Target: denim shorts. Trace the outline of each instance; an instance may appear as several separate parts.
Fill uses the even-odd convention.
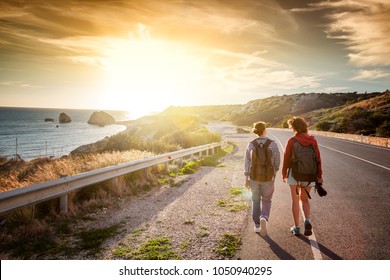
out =
[[[287,183],[290,185],[298,185],[298,183],[295,179],[292,175],[292,171],[290,169],[289,174],[289,175],[287,179]],[[301,181],[303,182],[299,182],[300,185],[307,186],[311,186],[311,187],[315,186],[315,182],[312,182],[308,185],[308,182],[307,182]]]

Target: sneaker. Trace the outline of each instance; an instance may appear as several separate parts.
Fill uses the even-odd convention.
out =
[[[292,227],[291,227],[290,231],[295,235],[300,235],[300,227],[294,226]]]
[[[304,224],[305,228],[304,233],[305,236],[309,236],[312,235],[312,226],[309,220],[305,220]]]
[[[254,228],[255,233],[259,233],[260,231],[260,225],[256,225],[255,223]]]
[[[267,220],[265,218],[261,218],[260,221],[260,235],[262,236],[266,236],[267,234]]]

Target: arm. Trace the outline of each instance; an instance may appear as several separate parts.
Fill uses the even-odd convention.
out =
[[[251,144],[252,143],[249,143],[246,149],[244,160],[244,167],[245,183],[245,187],[248,189],[250,189],[249,180],[250,171],[251,157],[251,151],[253,148]]]
[[[287,176],[287,170],[289,167],[290,162],[292,157],[292,151],[294,140],[293,138],[290,138],[287,143],[285,149],[283,161],[282,168],[282,177],[284,182],[286,182]]]
[[[322,164],[321,157],[317,141],[315,141],[314,146],[317,156],[318,160],[318,182],[321,183],[323,182],[322,175]]]

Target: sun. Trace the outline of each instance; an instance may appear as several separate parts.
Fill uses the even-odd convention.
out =
[[[195,80],[199,73],[200,66],[198,61],[185,50],[170,42],[151,39],[131,39],[123,40],[112,43],[112,47],[107,54],[108,58],[105,67],[108,76],[106,92],[106,96],[107,104],[114,108],[127,110],[136,117],[155,112],[159,112],[172,105],[180,104],[185,99],[188,92],[193,90],[196,85]]]

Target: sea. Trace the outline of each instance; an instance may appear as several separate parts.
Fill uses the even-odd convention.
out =
[[[0,107],[0,155],[9,158],[18,156],[26,161],[41,157],[53,157],[57,158],[68,154],[79,146],[92,143],[113,135],[125,130],[127,126],[116,124],[103,126],[91,125],[87,123],[91,114],[98,110],[61,109],[39,108],[30,108]],[[103,110],[113,116],[117,122],[129,120],[128,112],[124,111],[117,111]],[[73,120],[69,123],[59,123],[59,115],[63,112]],[[50,117],[54,122],[44,120]]]

